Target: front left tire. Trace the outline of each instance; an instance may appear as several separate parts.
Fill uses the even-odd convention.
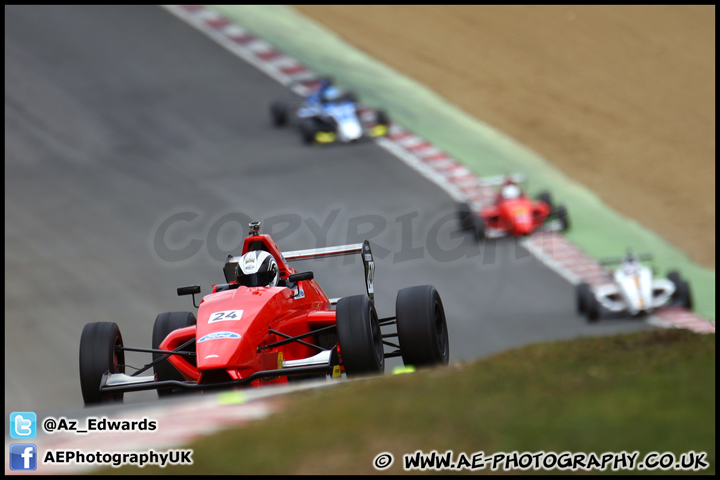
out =
[[[403,362],[406,366],[423,367],[445,364],[449,363],[449,340],[444,308],[439,294],[433,285],[423,285],[399,290],[396,300],[397,331]]]
[[[667,278],[675,284],[675,291],[672,297],[673,302],[689,310],[692,310],[693,305],[691,292],[689,283],[681,278],[677,271],[670,271]]]

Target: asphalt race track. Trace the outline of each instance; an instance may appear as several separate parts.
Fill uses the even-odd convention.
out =
[[[190,297],[176,297],[175,287],[199,282],[205,293],[222,280],[222,264],[226,253],[238,253],[249,220],[259,220],[284,251],[358,242],[367,235],[376,257],[376,303],[380,316],[393,315],[396,292],[403,287],[428,283],[436,285],[445,305],[450,337],[451,361],[475,359],[528,343],[653,328],[640,321],[628,319],[604,320],[592,326],[575,313],[574,288],[510,240],[482,246],[455,232],[454,201],[441,189],[371,142],[344,146],[307,147],[295,131],[272,128],[267,109],[271,100],[288,94],[286,89],[157,6],[5,6],[5,413],[21,410],[47,412],[82,407],[78,370],[78,342],[85,323],[110,320],[119,324],[126,346],[149,347],[154,317],[164,311],[194,311]],[[297,264],[297,270],[311,269],[330,298],[364,293],[361,261],[338,258]],[[126,402],[158,401],[154,392],[126,394]],[[150,359],[140,354],[127,354],[127,362],[138,367]]]

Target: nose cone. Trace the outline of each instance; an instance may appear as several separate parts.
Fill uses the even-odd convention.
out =
[[[527,235],[533,232],[533,222],[530,209],[525,204],[514,201],[512,202],[508,202],[507,209],[507,214],[511,221],[511,228],[516,235]]]
[[[237,352],[241,350],[243,335],[239,333],[230,331],[215,331],[198,338],[196,346],[197,364],[198,369],[203,370],[209,369],[222,368],[233,364]]]
[[[533,229],[532,222],[529,218],[527,219],[516,219],[515,224],[515,229],[514,227],[515,232],[519,235],[527,235],[531,233]]]
[[[206,297],[200,306],[197,319],[196,361],[199,371],[230,367],[239,367],[251,363],[256,355],[256,348],[262,337],[266,335],[271,322],[283,311],[284,303],[290,294],[290,289],[277,287],[249,287],[241,286],[236,289],[217,293]]]
[[[355,140],[359,139],[362,134],[362,130],[361,126],[357,120],[349,118],[341,122],[338,127],[338,133],[341,138],[346,141]]]

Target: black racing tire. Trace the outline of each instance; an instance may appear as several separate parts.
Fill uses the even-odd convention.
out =
[[[476,239],[479,243],[486,240],[486,227],[485,222],[481,216],[475,215],[474,218],[474,231]]]
[[[101,380],[104,374],[109,371],[113,373],[125,373],[125,362],[124,351],[117,347],[123,347],[123,341],[118,325],[111,322],[97,322],[86,324],[81,335],[79,354],[79,369],[82,395],[86,406],[106,402],[121,401],[124,393],[101,394],[99,389]]]
[[[429,284],[401,289],[398,293],[396,300],[397,331],[403,363],[407,366],[411,365],[417,368],[445,364],[449,363],[449,338],[445,314],[441,298],[434,286]]]
[[[676,271],[672,271],[668,273],[668,278],[675,286],[675,292],[673,293],[672,302],[689,310],[692,310],[693,304],[691,292],[689,283],[681,278],[680,274]]]
[[[457,216],[462,230],[465,231],[474,229],[475,223],[474,218],[476,215],[472,210],[469,204],[464,202],[459,202],[456,206]]]
[[[382,335],[379,319],[372,300],[366,294],[340,298],[336,306],[337,332],[343,366],[347,376],[368,375],[382,373],[385,365]]]
[[[676,285],[680,283],[682,280],[678,271],[673,270],[668,273],[667,278]]]
[[[388,126],[390,124],[390,120],[388,115],[386,111],[382,110],[377,110],[375,114],[375,116],[376,124]]]
[[[344,99],[350,102],[356,103],[360,100],[356,92],[352,91],[345,92]]]
[[[274,101],[271,105],[270,109],[271,117],[272,122],[274,126],[279,127],[285,126],[288,121],[288,114],[289,110],[288,106],[285,102],[279,101]]]
[[[588,311],[588,307],[595,298],[595,294],[593,293],[592,289],[588,283],[583,282],[574,288],[577,295],[577,309],[578,313],[582,315],[586,315]]]
[[[601,306],[594,294],[587,297],[586,308],[586,312],[587,318],[589,322],[593,323],[597,322],[600,318],[601,310]]]
[[[318,131],[317,125],[314,119],[310,118],[306,118],[300,121],[299,128],[300,132],[303,143],[310,145],[315,142],[315,136]]]
[[[570,224],[569,218],[566,207],[562,205],[560,205],[554,208],[554,215],[560,223],[560,231],[565,231],[569,228]]]
[[[693,310],[693,304],[690,286],[687,281],[682,281],[676,288],[676,292],[675,296],[677,304],[688,310]]]
[[[162,342],[172,331],[194,325],[196,325],[196,318],[194,314],[190,312],[168,312],[157,315],[153,328],[152,339],[152,348],[157,350]],[[154,365],[153,369],[158,381],[174,380],[185,381],[183,376],[166,358],[164,360]],[[163,397],[178,392],[178,389],[168,388],[157,388],[158,396]],[[164,355],[161,353],[152,353],[153,362]],[[195,351],[196,345],[187,346],[187,351]],[[187,360],[194,364],[195,359],[191,357]]]
[[[550,193],[547,191],[542,191],[537,195],[536,199],[543,202],[548,205],[548,206],[552,212],[554,206],[552,201],[552,197]]]
[[[577,301],[577,312],[582,315],[584,315],[587,309],[588,299],[589,295],[592,295],[592,291],[590,289],[590,285],[584,282],[579,284],[575,288],[575,294]]]

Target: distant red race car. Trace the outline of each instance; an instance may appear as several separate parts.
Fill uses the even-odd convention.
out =
[[[282,383],[302,378],[322,378],[383,373],[386,358],[401,356],[405,365],[420,367],[449,363],[449,347],[447,326],[441,297],[433,286],[426,285],[400,289],[396,301],[396,317],[379,318],[375,309],[373,288],[374,262],[369,243],[281,253],[270,236],[259,233],[260,223],[253,222],[243,244],[242,257],[228,255],[224,268],[226,283],[214,285],[211,294],[205,296],[199,304],[197,318],[192,312],[169,312],[158,315],[154,325],[151,349],[124,347],[118,324],[110,322],[89,323],[85,326],[81,336],[79,361],[82,396],[86,405],[122,399],[124,392],[156,389],[161,396],[181,391],[202,390]],[[360,253],[365,271],[367,293],[330,300],[314,279],[313,272],[297,272],[286,262]],[[153,361],[129,375],[125,373],[125,351],[151,352]],[[199,285],[178,288],[178,295],[194,295],[201,292]],[[155,375],[139,376],[152,367]],[[386,340],[397,336],[397,344]],[[394,325],[390,332],[381,331]]]
[[[541,192],[535,200],[526,196],[518,183],[509,178],[503,182],[491,201],[481,206],[478,212],[468,203],[459,203],[457,207],[458,218],[462,229],[474,231],[478,239],[528,235],[539,230],[548,231],[565,231],[569,226],[569,220],[566,208],[562,205],[553,207],[549,192]]]

